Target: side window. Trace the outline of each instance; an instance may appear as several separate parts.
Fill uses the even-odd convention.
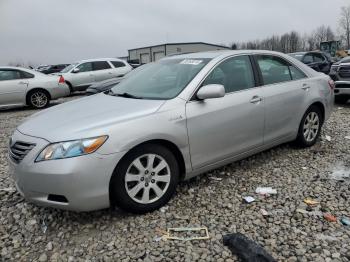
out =
[[[110,61],[113,65],[115,68],[124,67],[126,66],[123,62],[117,61]]]
[[[91,63],[93,64],[93,70],[96,71],[101,70],[110,69],[111,67],[107,61],[99,61]]]
[[[237,57],[234,57],[226,60],[220,64],[209,74],[205,80],[202,85],[215,84],[220,84],[224,85],[226,93],[229,93],[255,87],[255,82],[250,60],[248,56],[241,56]]]
[[[85,72],[92,71],[92,63],[90,62],[85,63],[81,64],[78,66],[77,67],[79,70],[79,72]]]
[[[23,79],[34,78],[34,75],[30,73],[24,71],[20,71],[21,77]]]
[[[302,79],[307,77],[302,71],[297,68],[293,66],[291,66],[289,67],[291,75],[293,80],[297,80]]]
[[[0,81],[12,80],[21,79],[21,76],[20,71],[16,70],[0,70]]]
[[[302,61],[307,64],[309,63],[313,63],[314,62],[312,54],[306,54],[303,59]]]
[[[322,62],[326,59],[320,54],[313,54],[314,57],[314,61],[317,62]]]
[[[289,69],[290,64],[286,61],[281,58],[269,55],[258,55],[257,57],[257,61],[261,71],[263,79],[264,85],[267,85],[282,82],[289,81],[292,79],[291,76]]]

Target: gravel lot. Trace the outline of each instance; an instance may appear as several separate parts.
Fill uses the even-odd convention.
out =
[[[350,171],[350,140],[344,137],[350,135],[350,104],[341,108],[337,105],[331,118],[324,127],[321,140],[317,145],[309,149],[297,149],[290,145],[283,145],[180,184],[175,196],[165,208],[146,215],[131,215],[115,209],[111,209],[87,213],[78,213],[38,207],[24,201],[17,192],[1,190],[14,187],[12,180],[8,177],[7,164],[7,145],[8,137],[22,120],[37,111],[27,109],[12,109],[0,111],[0,260],[29,261],[169,261],[238,261],[222,243],[222,235],[235,232],[243,233],[260,244],[279,261],[350,261],[350,228],[340,224],[339,219],[343,216],[350,217],[350,178],[345,178],[341,181],[329,178],[334,169]],[[210,239],[190,242],[155,240],[169,227],[187,227],[204,226],[208,227]],[[321,210],[330,212],[338,218],[338,222],[328,222],[316,212],[305,214],[295,211],[299,209],[307,209],[303,201],[307,196],[322,202],[313,211]],[[278,190],[278,194],[267,197],[258,196],[255,192],[257,186],[270,186]],[[253,196],[257,201],[248,204],[241,200],[245,196]],[[262,208],[269,212],[269,216],[265,217],[259,212]],[[331,136],[331,142],[325,139],[326,135]],[[223,178],[216,182],[212,177]],[[66,101],[62,98],[58,103]]]

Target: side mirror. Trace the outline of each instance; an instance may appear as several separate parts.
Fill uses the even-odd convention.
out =
[[[72,73],[76,73],[80,72],[79,67],[78,69],[77,67],[73,69],[72,72]]]
[[[225,90],[223,85],[217,84],[208,84],[210,85],[202,86],[197,93],[197,98],[201,100],[207,99],[224,97],[225,95]]]

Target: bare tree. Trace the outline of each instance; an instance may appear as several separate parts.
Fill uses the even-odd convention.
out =
[[[350,49],[350,4],[349,6],[341,8],[341,11],[339,23],[339,30],[341,35],[344,40],[345,38],[346,48],[349,49]]]

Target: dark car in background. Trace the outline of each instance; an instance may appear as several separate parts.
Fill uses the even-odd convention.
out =
[[[316,51],[312,51],[308,52],[300,52],[287,54],[306,64],[310,67],[316,71],[321,72],[327,74],[330,72],[331,64],[332,66],[332,61],[331,57],[327,54],[323,52]]]
[[[335,91],[334,89],[335,97],[335,101],[338,103],[346,103],[350,98],[350,56],[344,58],[337,62],[332,65],[329,75],[335,83]]]
[[[40,73],[48,74],[55,73],[59,72],[68,66],[70,64],[58,64],[56,65],[51,65],[37,69],[37,71],[42,72]]]

